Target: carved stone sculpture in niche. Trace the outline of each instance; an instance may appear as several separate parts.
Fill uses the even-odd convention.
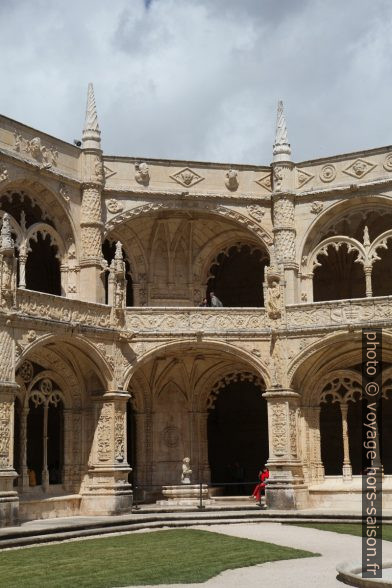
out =
[[[135,163],[135,180],[140,184],[144,185],[148,185],[150,180],[150,176],[149,167],[147,163],[143,162],[139,163]]]
[[[231,169],[226,173],[226,177],[225,184],[228,189],[233,191],[237,190],[237,189],[239,185],[238,177],[238,173],[235,169]]]
[[[14,135],[15,139],[14,147],[17,152],[21,152],[23,151],[30,154],[33,158],[39,162],[43,168],[49,168],[57,165],[58,152],[52,147],[48,147],[42,144],[40,137],[35,137],[30,140],[25,139],[21,134],[15,131]]]
[[[8,175],[8,171],[6,167],[4,165],[0,164],[0,183],[1,183],[7,180],[9,176]]]
[[[332,182],[335,179],[336,175],[336,170],[335,166],[331,164],[326,164],[328,165],[323,166],[320,172],[319,176],[321,180],[322,181],[326,183]]]

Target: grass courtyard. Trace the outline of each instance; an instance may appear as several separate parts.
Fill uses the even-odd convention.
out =
[[[225,570],[261,564],[267,562],[315,556],[317,554],[263,542],[240,538],[207,531],[188,529],[179,529],[124,535],[106,538],[94,539],[5,551],[0,553],[0,585],[9,588],[68,588],[73,585],[82,588],[110,588],[121,586],[135,585],[203,582]]]

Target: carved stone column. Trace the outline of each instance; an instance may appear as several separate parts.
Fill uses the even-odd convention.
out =
[[[296,261],[296,234],[294,212],[294,194],[288,191],[282,192],[278,190],[273,193],[272,197],[273,201],[274,245],[277,263],[283,265],[284,271],[286,304],[296,303],[298,299],[297,290],[297,285],[298,265]],[[281,162],[278,167],[274,167],[274,175],[277,169],[281,175],[285,172],[288,181],[291,173],[293,172],[293,164],[288,162],[283,165]]]
[[[308,489],[304,483],[302,463],[298,455],[298,407],[299,395],[292,390],[277,387],[266,391],[263,395],[267,399],[268,407],[269,453],[268,467],[270,471],[270,479],[267,485],[266,492],[267,505],[273,509],[297,509],[307,507]]]
[[[17,491],[13,487],[14,480],[17,476],[14,466],[14,404],[17,385],[14,380],[15,348],[10,326],[6,322],[0,321],[0,437],[0,527],[13,524],[17,521],[19,506],[19,499]]]
[[[321,409],[320,406],[309,407],[309,420],[308,420],[310,432],[310,440],[311,448],[310,446],[311,458],[311,477],[313,482],[322,482],[324,479],[324,468],[321,457],[321,448],[320,425],[320,413]]]
[[[0,385],[0,527],[10,525],[16,523],[18,515],[19,503],[18,495],[13,486],[14,479],[18,476],[13,466],[14,430],[14,398],[17,384],[1,382]]]
[[[348,409],[348,405],[344,403],[339,403],[340,405],[342,417],[342,424],[343,446],[343,481],[348,482],[352,481],[352,468],[350,458],[349,448],[348,425],[347,417]]]
[[[95,399],[95,428],[94,437],[88,472],[89,480],[84,491],[81,508],[83,512],[91,514],[114,514],[128,511],[132,505],[132,487],[128,482],[128,476],[130,468],[127,462],[127,453],[126,404],[130,397],[128,393],[122,391],[106,392],[103,396]]]
[[[82,255],[80,266],[80,291],[82,300],[104,303],[103,269],[102,262],[102,228],[103,226],[101,216],[101,186],[97,183],[90,182],[83,184],[81,214],[81,233]]]

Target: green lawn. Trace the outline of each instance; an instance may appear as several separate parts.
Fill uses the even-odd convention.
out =
[[[313,528],[321,530],[334,532],[338,533],[349,534],[357,536],[362,536],[362,527],[361,523],[288,523],[297,526]],[[382,529],[382,533],[383,539],[388,541],[392,541],[392,525],[388,524],[384,524]]]
[[[0,585],[9,588],[68,588],[72,587],[85,588],[110,588],[129,585],[203,582],[225,570],[254,565],[272,561],[313,556],[317,554],[263,542],[233,537],[206,531],[187,529],[189,530],[164,530],[155,532],[132,534],[107,538],[93,539],[0,552]]]

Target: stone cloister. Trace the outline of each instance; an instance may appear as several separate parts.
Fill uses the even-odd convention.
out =
[[[179,484],[182,458],[190,456],[193,482],[224,483],[228,465],[240,462],[246,482],[256,481],[258,469],[267,462],[271,474],[266,499],[270,508],[292,509],[360,506],[361,494],[360,420],[361,400],[361,330],[372,325],[383,329],[383,380],[382,451],[385,505],[392,507],[392,251],[392,150],[388,147],[297,163],[292,160],[283,108],[279,103],[272,165],[255,166],[137,158],[103,155],[93,88],[90,84],[81,148],[2,116],[0,122],[0,526],[35,518],[84,514],[113,514],[131,510],[134,483],[143,488],[146,501],[156,501],[162,485]],[[213,291],[224,307],[199,306]]]

